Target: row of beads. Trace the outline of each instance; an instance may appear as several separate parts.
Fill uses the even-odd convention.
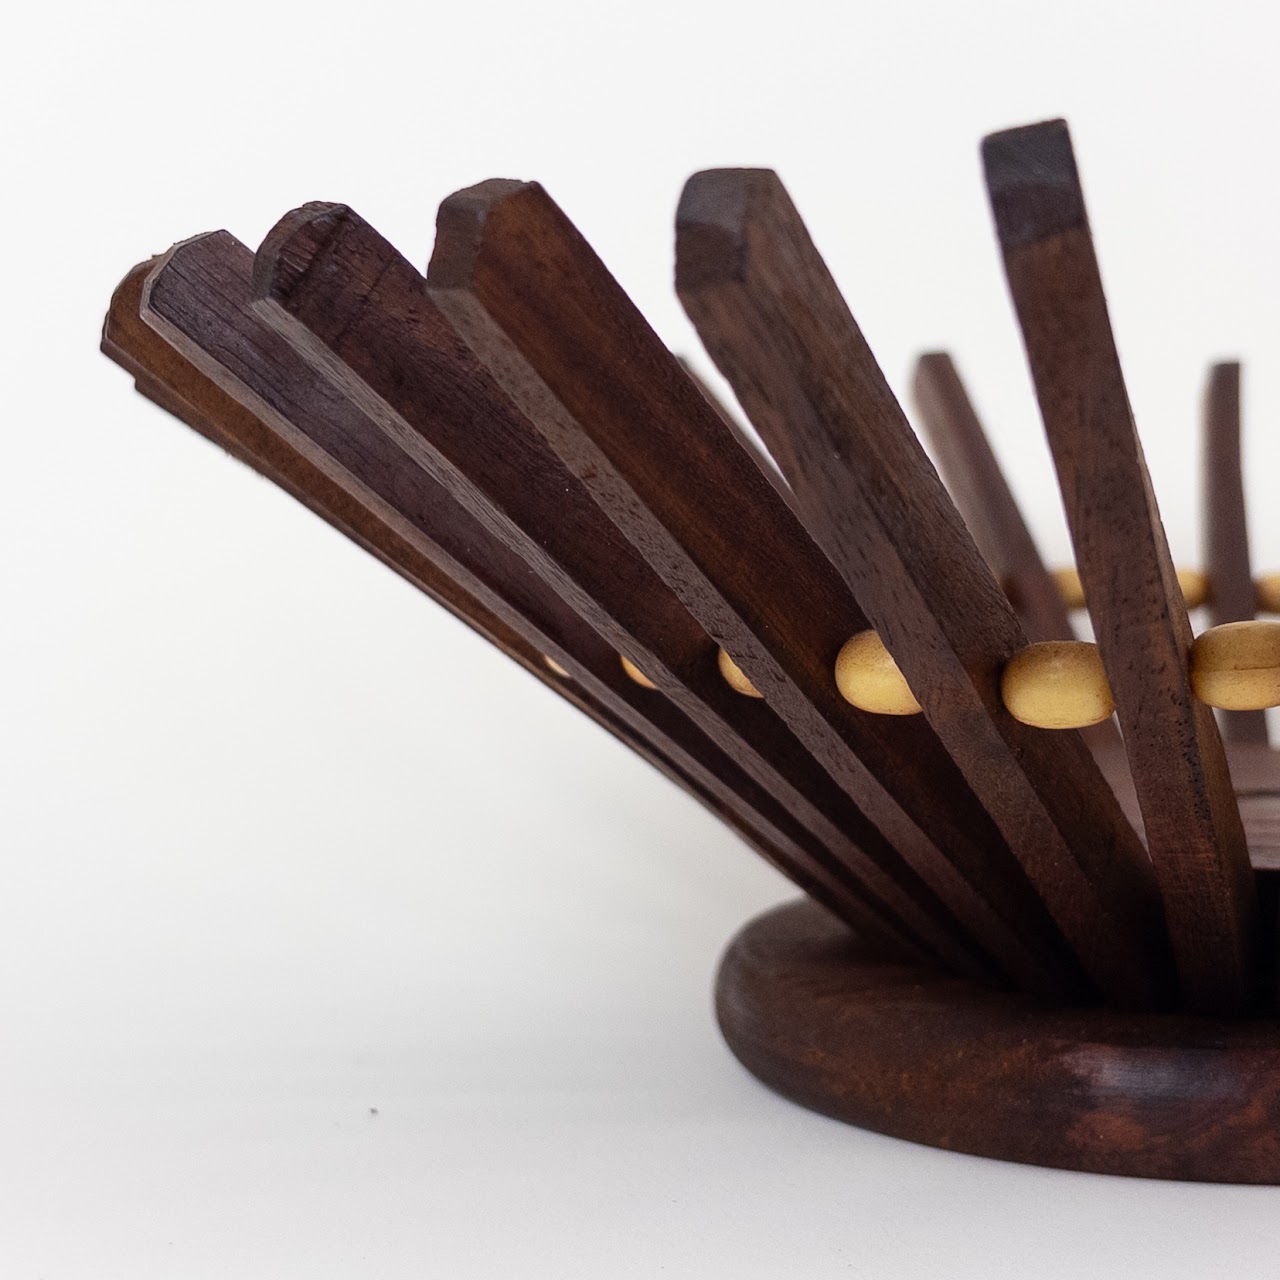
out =
[[[1186,607],[1190,609],[1200,608],[1209,602],[1212,585],[1207,574],[1195,569],[1179,568],[1176,573]],[[1052,576],[1065,605],[1070,609],[1084,609],[1086,605],[1083,587],[1078,571],[1074,568],[1063,568],[1053,571]],[[1280,613],[1280,573],[1271,573],[1255,578],[1256,606],[1258,613]]]
[[[1021,723],[1048,729],[1082,728],[1107,720],[1114,712],[1114,702],[1096,644],[1073,640],[1032,643],[1012,657],[1002,672],[1000,691],[1005,708]],[[1196,637],[1190,653],[1190,677],[1194,695],[1208,705],[1226,710],[1259,710],[1280,705],[1280,621],[1244,621],[1217,626]],[[835,683],[846,701],[866,712],[897,716],[919,714],[921,707],[876,631],[868,630],[853,636],[839,651],[835,665]],[[723,649],[718,654],[719,671],[731,687],[748,697],[762,696]],[[625,656],[621,667],[632,680],[649,690],[658,687]],[[567,675],[563,667],[548,657],[547,666],[558,674]]]

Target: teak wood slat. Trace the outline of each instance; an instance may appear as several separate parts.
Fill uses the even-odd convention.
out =
[[[764,170],[720,170],[698,174],[685,186],[677,220],[677,289],[696,330],[789,480],[810,529],[832,558],[899,665],[931,724],[993,817],[1090,975],[1110,998],[1135,1005],[1161,1004],[1170,998],[1171,974],[1157,897],[1146,853],[1078,733],[1031,730],[1010,717],[998,696],[1001,667],[1026,641],[1026,635],[918,442],[778,176]]]
[[[789,506],[792,501],[792,496],[784,478],[758,440],[747,431],[737,417],[700,375],[686,358],[678,357],[681,368],[702,393],[737,442],[755,462],[765,477]]]
[[[764,706],[731,690],[717,671],[715,645],[470,354],[428,296],[422,276],[365,222],[343,206],[308,206],[281,220],[257,254],[254,279],[259,311],[335,389],[356,405],[409,457],[531,567],[617,650],[637,666],[740,767],[809,830],[879,903],[946,963],[959,970],[991,969],[980,947],[970,940],[911,867]]]
[[[1055,580],[1046,568],[953,361],[947,353],[927,353],[917,361],[912,384],[915,405],[945,483],[980,552],[1004,588],[1031,641],[1075,639],[1075,631]],[[1121,745],[1114,719],[1080,730],[1091,749],[1113,751]]]
[[[143,264],[118,289],[104,331],[104,349],[138,378],[140,390],[287,491],[441,604],[705,804],[760,853],[836,914],[906,951],[916,949],[895,921],[867,903],[865,891],[813,848],[813,839],[674,710],[665,703],[637,710],[640,692],[619,670],[615,654],[519,563],[443,492],[417,483],[410,463],[399,469],[354,415],[339,408],[336,435],[323,421],[334,413],[308,367],[249,311],[252,253],[223,233],[185,243],[163,261]],[[215,376],[209,376],[140,319],[145,278],[155,270],[169,317],[156,319],[176,337],[183,320],[198,336],[181,340]],[[287,419],[211,353],[218,350],[258,385],[293,377],[296,394]],[[551,675],[545,654],[573,670],[573,681]],[[343,444],[330,454],[316,440],[345,441],[345,469]],[[410,506],[416,521],[391,506]],[[370,485],[394,495],[385,501]]]
[[[196,237],[131,270],[111,297],[101,349],[132,375],[138,391],[274,483],[470,627],[699,801],[810,897],[751,922],[726,951],[716,986],[720,1031],[746,1067],[789,1099],[851,1123],[952,1150],[1110,1174],[1280,1184],[1278,947],[1280,767],[1260,714],[1215,715],[1211,708],[1274,705],[1276,623],[1245,621],[1280,598],[1270,577],[1251,580],[1241,448],[1240,365],[1212,365],[1203,402],[1203,581],[1179,586],[1132,418],[1066,125],[1057,121],[988,137],[982,152],[1004,263],[1066,508],[1084,599],[1058,594],[950,355],[920,356],[911,385],[936,472],[781,182],[770,170],[712,170],[689,179],[676,216],[676,292],[737,401],[730,409],[660,339],[574,226],[538,184],[489,180],[445,200],[425,275],[345,205],[311,204],[284,216],[255,253],[224,231]],[[1098,646],[1068,639],[1087,601]],[[1192,643],[1187,602],[1220,624]]]
[[[1241,1009],[1249,997],[1254,888],[1240,817],[1213,712],[1193,696],[1186,666],[1192,635],[1131,411],[1112,332],[1069,135],[1061,120],[992,135],[983,144],[986,177],[1010,287],[1059,479],[1094,631],[1108,674],[1164,905],[1183,993],[1192,1008],[1217,1014]]]
[[[1203,568],[1211,583],[1207,611],[1211,626],[1252,619],[1256,611],[1256,591],[1252,576],[1241,457],[1241,365],[1237,362],[1221,362],[1211,367],[1204,395],[1202,440],[1203,524]],[[1235,742],[1268,743],[1268,735],[1265,711],[1221,711],[1217,717],[1224,739]]]
[[[1020,981],[1041,990],[1079,985],[1080,974],[1054,925],[989,819],[927,725],[858,713],[838,696],[832,662],[842,643],[866,622],[856,602],[754,455],[735,438],[562,211],[539,185],[493,180],[452,196],[442,206],[427,280],[434,299],[534,426],[812,754],[962,921]]]
[[[1075,636],[1066,607],[1052,575],[1048,572],[1000,467],[951,356],[945,353],[930,353],[919,357],[911,384],[919,418],[949,492],[980,552],[1001,584],[1032,641],[1069,639]]]

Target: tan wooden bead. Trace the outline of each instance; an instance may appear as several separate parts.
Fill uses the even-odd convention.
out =
[[[1178,568],[1176,574],[1187,609],[1194,609],[1202,607],[1209,601],[1210,589],[1210,581],[1208,575],[1197,569]]]
[[[1255,584],[1257,599],[1257,608],[1259,612],[1274,613],[1280,613],[1280,573],[1269,573],[1258,577]]]
[[[543,662],[548,669],[556,675],[563,678],[568,678],[570,674],[563,666],[554,659],[548,655],[543,655]]]
[[[622,668],[629,678],[642,687],[653,690],[657,689],[656,685],[633,663],[627,657],[619,655]]]
[[[1106,721],[1114,711],[1112,696],[1096,644],[1080,641],[1049,641],[1032,644],[1015,654],[1006,665],[1001,681],[1001,696],[1007,711],[1022,723],[1046,729],[1067,729],[1080,728]]]
[[[718,664],[720,672],[725,680],[735,691],[750,697],[759,698],[763,697],[725,650],[721,648],[718,654]]]
[[[843,645],[836,659],[835,676],[837,687],[846,701],[865,711],[890,715],[912,715],[920,712],[921,708],[896,663],[885,647],[877,632],[869,629],[854,636]]]
[[[1192,609],[1201,607],[1208,602],[1210,584],[1208,575],[1198,569],[1178,568],[1175,573],[1187,608]],[[1054,570],[1052,576],[1067,609],[1082,609],[1087,607],[1082,582],[1078,572],[1073,566]],[[1280,577],[1277,577],[1277,588],[1280,588]]]
[[[1055,569],[1052,575],[1065,606],[1069,609],[1082,609],[1086,606],[1082,582],[1078,571],[1073,567]]]
[[[1225,710],[1259,710],[1280,705],[1280,621],[1241,621],[1212,628],[1198,636],[1192,645],[1190,671],[1193,691],[1202,702]]]

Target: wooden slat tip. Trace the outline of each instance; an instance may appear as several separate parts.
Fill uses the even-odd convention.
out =
[[[118,348],[115,340],[114,329],[119,324],[121,311],[133,309],[136,315],[136,299],[140,292],[140,278],[144,279],[161,259],[158,255],[133,266],[119,282],[112,294],[107,311],[103,319],[100,337],[100,351],[115,361]]]
[[[485,238],[486,226],[498,211],[516,202],[540,201],[548,205],[554,204],[540,183],[514,179],[493,178],[450,194],[440,205],[437,216],[435,244],[427,271],[427,277],[433,290],[467,289],[472,285]]]
[[[306,271],[309,264],[326,244],[338,234],[345,223],[358,216],[344,203],[313,201],[293,209],[279,220],[268,233],[255,255],[253,273],[253,292],[256,299],[275,297],[289,284],[296,283]]]
[[[223,229],[197,234],[177,242],[167,251],[151,260],[150,269],[144,278],[141,290],[140,311],[146,323],[151,323],[146,317],[150,309],[153,290],[162,273],[172,264],[181,262],[189,252],[199,253],[201,247],[210,242],[223,242],[238,243],[228,230]]]
[[[931,387],[937,379],[956,376],[954,360],[948,352],[939,351],[923,352],[917,357],[912,373],[912,392],[918,397],[922,391]]]
[[[676,214],[676,289],[686,291],[719,281],[741,279],[745,268],[747,228],[753,205],[786,192],[777,174],[771,169],[709,169],[691,175],[683,188]]]
[[[1088,224],[1070,134],[1065,120],[1056,119],[990,134],[981,143],[986,180],[995,214],[1001,245],[1007,250]]]

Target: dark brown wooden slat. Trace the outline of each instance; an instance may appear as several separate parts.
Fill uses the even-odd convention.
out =
[[[500,573],[506,553],[444,495],[429,507],[431,534],[404,539],[361,502],[362,486],[339,468],[330,467],[350,484],[346,488],[287,442],[303,436],[290,425],[279,435],[142,322],[139,315],[146,276],[160,264],[155,260],[135,268],[116,291],[103,331],[103,351],[135,375],[140,391],[274,482],[437,601],[707,806],[768,860],[813,897],[864,933],[886,938],[899,950],[919,952],[898,924],[867,905],[865,891],[812,853],[791,817],[766,798],[707,742],[662,702],[646,709],[654,724],[626,704],[641,693],[619,670],[615,654],[576,618],[567,627],[522,615],[502,598],[494,599],[493,579]],[[234,267],[238,255],[243,269],[239,295],[247,305],[251,253],[229,237],[211,237],[184,247],[184,251],[212,250],[226,257],[234,296]],[[543,659],[548,652],[579,673],[575,682],[551,674]],[[250,354],[258,326],[246,309],[243,355]],[[461,565],[444,550],[442,542],[472,558],[471,566]],[[477,596],[466,592],[448,571],[478,583]],[[563,618],[561,601],[546,593],[550,612]],[[492,612],[478,597],[492,599],[499,613]],[[675,728],[674,737],[664,733],[663,719]],[[223,382],[237,381],[220,368]]]
[[[917,411],[944,481],[980,552],[1005,590],[1031,641],[1070,639],[1076,635],[1057,585],[1047,570],[951,357],[945,353],[929,353],[918,359],[912,385]],[[1113,719],[1080,731],[1092,750],[1112,750],[1121,742]]]
[[[1067,639],[1075,635],[1059,590],[1043,562],[951,357],[945,353],[928,353],[917,361],[912,387],[919,418],[947,488],[984,559],[1003,586],[1032,641]]]
[[[1204,397],[1202,478],[1204,487],[1203,532],[1203,566],[1211,584],[1207,612],[1211,626],[1252,619],[1256,612],[1256,593],[1252,575],[1241,458],[1241,365],[1237,362],[1221,362],[1211,367]],[[1217,717],[1224,738],[1230,742],[1268,742],[1266,712],[1260,711],[1220,711]]]
[[[687,376],[700,391],[732,435],[735,441],[756,461],[762,472],[784,499],[790,503],[791,499],[789,489],[784,479],[757,439],[747,431],[741,422],[685,357],[681,356],[677,360]]]
[[[955,969],[991,971],[989,962],[957,926],[934,894],[762,704],[733,692],[718,674],[713,645],[676,598],[648,567],[478,365],[427,297],[423,277],[364,221],[338,206],[309,206],[282,220],[259,252],[255,270],[260,312],[338,390],[541,577],[609,642],[655,681],[735,763],[796,818],[916,938]]]
[[[1240,819],[1214,714],[1193,696],[1186,667],[1192,634],[1130,408],[1110,323],[1066,123],[1054,121],[990,136],[983,145],[986,175],[1008,278],[1059,479],[1095,634],[1108,675],[1164,903],[1182,989],[1191,1007],[1208,1013],[1239,1010],[1248,998],[1255,890]]]
[[[538,185],[492,181],[451,197],[442,205],[428,280],[433,297],[536,428],[718,643],[723,645],[787,725],[960,918],[1021,981],[1042,986],[1045,961],[1059,974],[1068,955],[1053,922],[937,739],[923,722],[871,716],[848,707],[834,687],[833,660],[844,640],[867,624],[853,598],[759,464],[713,411],[568,219]]]
[[[998,683],[1004,663],[1027,642],[1025,634],[918,442],[778,177],[767,170],[702,172],[687,184],[678,214],[677,287],[685,307],[712,356],[786,474],[811,530],[841,572],[901,668],[935,730],[995,820],[1093,979],[1113,999],[1141,1005],[1167,999],[1171,975],[1156,893],[1145,851],[1078,733],[1033,730],[1016,722],[1002,706]]]
[[[551,677],[539,650],[526,644],[515,632],[312,464],[277,437],[257,418],[220,388],[142,321],[139,313],[145,279],[162,260],[158,258],[134,267],[116,290],[103,328],[102,351],[135,377],[135,388],[142,394],[214,444],[273,483],[421,591],[552,687],[573,697],[572,691]]]

